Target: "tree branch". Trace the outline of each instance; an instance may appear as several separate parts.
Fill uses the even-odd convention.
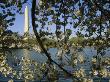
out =
[[[66,73],[71,76],[73,75],[66,70],[60,65],[53,60],[52,60],[50,55],[44,47],[41,40],[39,35],[36,29],[35,24],[35,12],[36,4],[36,0],[33,0],[32,3],[31,15],[32,19],[32,25],[34,33],[37,39],[37,41],[39,44],[41,48],[47,57],[49,61],[50,64],[52,64],[52,62],[55,64]]]

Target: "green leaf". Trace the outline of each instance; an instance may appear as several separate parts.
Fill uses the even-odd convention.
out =
[[[74,19],[78,18],[74,15],[71,17]]]

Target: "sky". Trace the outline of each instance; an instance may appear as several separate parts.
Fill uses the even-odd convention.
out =
[[[9,29],[13,31],[14,32],[18,32],[18,33],[23,35],[24,33],[24,14],[20,15],[18,14],[17,13],[15,18],[17,19],[14,21],[14,25],[9,27]],[[30,13],[31,9],[31,5],[29,1],[28,3],[23,6],[22,10],[24,13],[25,6],[27,5],[29,9],[29,19],[30,29],[29,29],[32,34],[33,30],[32,32],[31,18],[31,11]],[[72,34],[75,35],[75,30],[76,32],[75,28]],[[37,5],[39,1],[40,0],[37,0]],[[50,29],[53,30],[55,29]],[[69,25],[68,27],[70,27]],[[53,26],[54,26],[54,25],[53,24]]]
[[[16,18],[14,22],[14,25],[9,27],[8,29],[12,30],[14,32],[18,32],[18,33],[23,35],[24,33],[24,18],[25,18],[24,14],[20,15],[21,14],[16,14],[16,17],[14,18]],[[28,6],[29,12],[29,23],[30,29],[29,29],[32,34],[33,30],[32,32],[31,18],[31,11],[30,13],[31,9],[31,0],[29,0],[26,4],[25,3],[22,9],[23,13],[24,11],[26,6]],[[40,0],[36,0],[36,5],[38,5],[39,1]]]
[[[14,25],[9,27],[9,29],[10,29],[15,32],[19,32],[21,35],[23,33],[24,27],[23,29],[24,25],[24,15],[18,15],[17,13],[16,18],[15,22],[14,20]]]
[[[20,15],[18,14],[17,13],[15,18],[17,19],[14,21],[14,25],[9,27],[8,29],[12,30],[14,32],[18,32],[18,33],[23,35],[24,33],[24,14]],[[29,9],[29,20],[30,28],[30,32],[33,33],[32,29],[31,20],[31,11],[30,13],[31,9],[31,2],[30,1],[32,0],[29,0],[29,2],[23,6],[22,10],[24,13],[25,6],[27,5]],[[72,32],[72,36],[77,36],[75,34],[77,30],[78,29],[73,29]],[[99,15],[100,17],[100,12],[98,10],[96,15]],[[72,29],[72,26],[68,25],[67,28],[69,27],[70,28],[71,27]],[[37,1],[37,6],[39,1],[39,0],[35,0]],[[55,25],[51,25],[51,27],[55,27]],[[50,29],[53,31],[55,29]],[[79,1],[82,2],[82,0]],[[77,5],[76,7],[78,7]],[[83,31],[83,33],[84,33],[84,32]]]
[[[14,25],[9,27],[8,29],[12,30],[14,32],[18,32],[18,33],[23,35],[24,31],[24,18],[25,18],[24,14],[20,15],[21,14],[16,14],[16,17],[14,18],[16,18],[14,22]],[[31,18],[31,13],[32,12],[29,12],[29,23],[30,29],[29,29],[32,34],[33,30],[32,32]],[[30,11],[32,10],[31,9],[29,5],[26,6],[28,6],[29,10]],[[55,25],[49,25],[47,26],[55,27]],[[25,7],[26,5],[24,6],[22,11],[24,12]],[[50,29],[53,30],[54,32],[54,29]]]
[[[16,18],[14,22],[14,25],[9,27],[9,29],[10,29],[15,32],[19,32],[17,33],[22,34],[24,33],[24,14],[16,14],[16,17],[14,18]],[[30,14],[31,14],[29,11],[29,24],[31,24],[30,18],[31,20],[30,16],[31,18]],[[25,6],[27,5],[24,5],[22,10],[24,13]],[[29,10],[30,12],[30,7],[28,5]]]

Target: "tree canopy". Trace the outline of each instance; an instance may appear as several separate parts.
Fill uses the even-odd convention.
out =
[[[51,58],[51,55],[47,49],[45,48],[44,44],[45,42],[48,46],[48,42],[51,45],[55,40],[55,47],[57,46],[58,49],[62,51],[61,54],[68,54],[68,52],[71,56],[72,62],[72,64],[68,63],[70,65],[78,63],[76,61],[79,57],[79,60],[77,60],[81,63],[84,63],[84,59],[82,55],[77,55],[78,51],[79,50],[80,51],[84,50],[79,48],[83,48],[85,46],[94,46],[97,52],[97,53],[92,62],[93,62],[93,66],[94,64],[96,65],[92,68],[96,70],[98,69],[100,70],[99,73],[102,70],[101,67],[103,64],[101,61],[101,57],[103,57],[105,55],[104,50],[109,46],[110,32],[110,1],[108,0],[39,0],[37,6],[36,4],[36,0],[32,0],[32,2],[31,17],[33,30],[36,37],[36,41],[34,39],[32,43],[38,41],[39,45],[47,57],[48,60],[46,64],[53,70],[54,69],[50,66],[54,64],[53,63],[59,67],[61,69],[67,74],[70,76],[76,77],[78,77],[73,74],[69,72],[65,69],[64,68],[62,64],[59,64]],[[24,4],[28,2],[28,0],[1,0],[0,3],[0,36],[5,33],[7,34],[9,33],[10,35],[11,31],[5,31],[3,30],[14,24],[15,18],[16,13],[22,14],[22,8]],[[43,65],[46,70],[42,69],[42,70],[48,72],[45,74],[48,74],[49,70],[45,65]],[[81,45],[76,45],[74,49],[74,47],[73,43],[75,44],[79,44]],[[62,62],[62,56],[64,55],[61,55],[61,57],[59,58]],[[74,38],[75,35],[78,38]],[[30,63],[30,61],[26,61],[29,63]],[[98,63],[96,62],[97,60],[98,62]],[[84,71],[81,69],[80,69],[80,70]],[[70,49],[72,48],[73,50]],[[80,71],[75,71],[78,72]],[[29,77],[32,78],[34,77]],[[95,60],[95,64],[94,62]]]

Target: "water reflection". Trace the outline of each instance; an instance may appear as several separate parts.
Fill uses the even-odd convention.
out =
[[[27,79],[30,78],[34,78],[32,77],[33,75],[35,70],[34,70],[37,65],[37,63],[35,65],[35,62],[42,63],[41,64],[46,62],[47,60],[47,56],[46,58],[45,54],[36,52],[35,50],[18,49],[17,49],[13,50],[12,49],[13,54],[7,55],[7,59],[10,66],[14,68],[14,69],[20,71],[17,74],[19,75],[17,76],[19,79],[22,78],[23,74],[25,75],[30,74],[27,76],[23,76]],[[104,75],[105,78],[109,72],[108,70],[102,69],[102,71],[100,71],[92,70],[91,67],[92,65],[90,64],[96,60],[92,59],[95,54],[96,56],[96,50],[92,47],[93,48],[87,47],[85,48],[84,48],[82,52],[78,52],[77,56],[76,54],[77,59],[76,59],[74,54],[73,61],[75,65],[76,63],[76,65],[72,67],[72,65],[71,67],[69,63],[68,65],[68,61],[71,62],[71,55],[66,54],[65,56],[64,54],[62,60],[65,64],[64,68],[73,73],[74,76],[79,78],[82,77],[89,76],[87,77],[94,75],[94,76],[100,74],[100,75]],[[60,64],[58,59],[57,54],[56,56],[58,50],[56,48],[52,48],[47,51],[51,53],[51,55],[52,59],[56,61],[56,62]],[[68,80],[66,77],[66,79],[62,77],[63,78],[59,78],[60,81],[58,82],[71,82],[74,80],[70,78]],[[109,52],[107,52],[105,56],[105,57],[109,57]],[[91,79],[86,78],[82,80],[86,81]],[[55,66],[54,68],[56,69],[57,67]],[[93,80],[89,81],[92,82],[92,81]],[[60,71],[59,68],[58,70]],[[38,72],[37,70],[36,72]],[[108,75],[109,77],[109,74]]]

